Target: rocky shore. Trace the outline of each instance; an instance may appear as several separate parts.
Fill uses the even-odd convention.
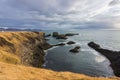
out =
[[[43,32],[0,32],[0,80],[119,80],[119,78],[115,77],[110,78],[106,78],[90,77],[85,75],[68,72],[58,72],[50,70],[40,68],[44,62],[44,54],[45,56],[44,50],[45,50],[52,47],[51,45],[47,43],[45,37],[45,33]],[[62,46],[66,44],[62,43],[60,44],[55,45],[57,46]],[[77,46],[76,46],[75,50],[76,48],[77,50],[81,47]],[[70,37],[70,34],[66,34],[69,35]],[[46,35],[49,36],[51,35]],[[38,68],[33,68],[36,67]]]
[[[115,75],[119,77],[120,77],[120,51],[114,51],[106,49],[100,47],[100,45],[93,42],[89,42],[91,43],[88,43],[88,47],[89,46],[94,49],[98,52],[100,53],[110,60],[111,64],[110,66],[111,66],[114,71]]]

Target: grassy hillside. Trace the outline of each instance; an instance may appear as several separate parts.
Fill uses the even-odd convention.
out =
[[[0,32],[0,80],[120,80],[120,78],[115,77],[109,78],[103,78],[91,77],[81,74],[77,74],[69,72],[58,72],[50,70],[48,70],[40,68],[33,68],[36,67],[40,67],[43,62],[44,54],[44,50],[43,52],[44,47],[46,43],[44,39],[44,33],[42,32],[38,33],[32,32]]]
[[[14,65],[0,62],[0,80],[120,80],[119,78],[108,78],[110,79],[106,78],[103,78],[89,77],[81,74],[77,74],[69,72],[57,72],[49,70],[37,68],[22,66],[18,65]]]
[[[44,59],[44,52],[42,47],[43,47],[45,42],[44,37],[44,33],[42,32],[37,33],[35,32],[0,32],[0,55],[1,53],[0,58],[1,58],[0,61],[3,61],[8,63],[19,64],[27,65],[36,67],[40,67],[43,63],[44,61],[43,57]]]

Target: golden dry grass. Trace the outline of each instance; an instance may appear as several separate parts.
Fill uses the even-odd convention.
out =
[[[111,78],[105,78],[89,77],[82,74],[77,74],[69,72],[57,72],[49,70],[44,69],[40,69],[31,67],[16,65],[9,64],[0,62],[0,80],[120,80],[120,78],[115,78],[117,77]]]
[[[20,60],[18,56],[14,55],[14,54],[3,51],[0,50],[0,62],[4,62],[14,64],[20,64]]]
[[[19,55],[22,51],[21,46],[22,48],[24,44],[21,44],[25,41],[29,41],[30,38],[31,40],[37,37],[39,37],[36,33],[32,32],[0,32],[0,80],[120,80],[120,78],[115,77],[109,78],[103,78],[91,77],[81,74],[77,74],[69,72],[57,72],[50,70],[49,70],[38,68],[29,67],[21,65],[17,65],[21,63]],[[38,34],[43,36],[44,33],[42,32]],[[28,37],[33,37],[31,38]]]
[[[41,37],[45,34],[43,32],[39,32],[37,35],[35,32],[0,32],[0,61],[6,62],[9,63],[17,64],[20,63],[21,58],[21,54],[25,53],[25,49],[27,51],[28,50],[29,51],[31,50],[26,48],[30,46],[24,45],[31,41],[29,38],[30,37],[32,39],[39,37],[40,36]]]

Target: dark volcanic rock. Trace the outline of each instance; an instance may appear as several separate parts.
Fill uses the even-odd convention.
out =
[[[57,44],[52,46],[64,46],[66,44],[64,43],[61,43]]]
[[[67,37],[63,34],[61,34],[57,36],[56,39],[67,39]]]
[[[46,50],[53,47],[53,46],[46,42],[46,44],[45,42],[42,47],[45,51]]]
[[[69,36],[80,35],[78,34],[69,33],[65,34],[60,34],[57,32],[53,32],[52,36],[56,38],[57,39],[67,39],[67,36]]]
[[[74,44],[76,43],[74,41],[70,41],[66,43],[69,45]]]
[[[45,39],[45,41],[49,41],[51,39]]]
[[[58,37],[59,33],[57,32],[53,32],[53,36],[52,34],[53,37]]]
[[[80,34],[68,33],[64,35],[67,36],[71,36],[78,35]]]
[[[79,52],[80,46],[76,46],[75,48],[70,50],[70,52],[77,53]]]
[[[109,59],[111,63],[111,65],[110,65],[114,71],[115,75],[119,77],[120,77],[120,51],[114,51],[106,49],[101,48],[99,45],[93,42],[89,42],[91,43],[88,43],[88,47],[89,46],[97,51]]]
[[[52,34],[49,34],[45,35],[45,37],[50,37],[51,35]]]

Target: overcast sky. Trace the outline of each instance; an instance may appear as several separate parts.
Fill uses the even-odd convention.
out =
[[[112,29],[110,28],[119,29],[120,27],[120,1],[118,0],[0,0],[0,27],[8,27],[27,28],[32,28],[51,29]]]

